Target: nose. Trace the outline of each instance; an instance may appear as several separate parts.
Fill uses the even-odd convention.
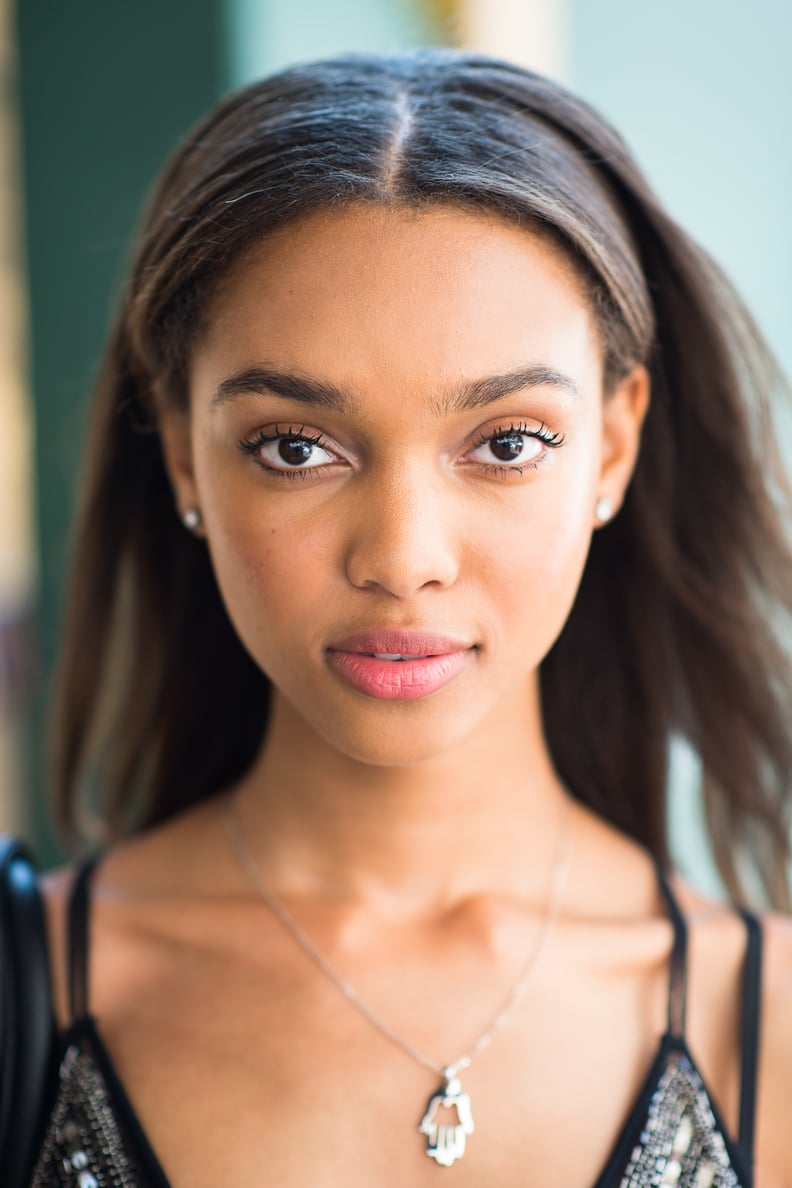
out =
[[[397,597],[408,598],[427,588],[443,589],[452,586],[458,577],[457,539],[454,492],[444,488],[442,480],[431,481],[419,468],[399,465],[353,494],[355,505],[345,558],[346,575],[352,585],[359,588],[377,588]]]

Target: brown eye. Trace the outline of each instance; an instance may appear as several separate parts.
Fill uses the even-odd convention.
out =
[[[282,438],[278,444],[278,453],[281,460],[291,466],[298,466],[303,465],[310,460],[315,447],[313,443],[299,438]]]
[[[340,460],[324,443],[321,437],[314,437],[295,432],[277,432],[270,434],[261,433],[255,438],[239,443],[244,452],[252,454],[259,464],[270,471],[277,471],[281,473],[314,471],[329,466],[338,464]]]
[[[490,440],[490,450],[494,457],[500,461],[505,462],[517,460],[521,457],[525,448],[525,442],[524,435],[511,433],[496,436]]]
[[[476,461],[504,471],[512,469],[520,474],[520,466],[535,463],[547,445],[553,446],[556,442],[547,440],[536,432],[531,432],[513,427],[497,431],[479,442],[469,457]]]

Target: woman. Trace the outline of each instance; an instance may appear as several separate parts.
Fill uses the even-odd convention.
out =
[[[778,378],[750,321],[716,269],[661,210],[617,136],[583,104],[550,82],[500,61],[433,51],[382,58],[356,57],[300,67],[231,95],[176,150],[151,203],[94,402],[56,707],[56,789],[63,821],[74,830],[84,789],[97,789],[110,846],[97,864],[50,878],[47,893],[63,1060],[34,1184],[425,1185],[445,1176],[464,1185],[751,1185],[792,1183],[785,1105],[792,1065],[792,933],[783,915],[755,923],[666,876],[665,788],[670,740],[684,736],[701,755],[712,844],[725,881],[739,899],[751,858],[772,902],[785,907],[786,822],[792,771],[792,682],[779,631],[792,602],[792,565],[781,522],[781,470],[766,414]]]

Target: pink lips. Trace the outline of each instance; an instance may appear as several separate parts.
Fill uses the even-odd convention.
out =
[[[474,650],[470,644],[451,637],[428,632],[384,629],[356,634],[333,644],[327,653],[328,663],[336,672],[358,691],[375,698],[389,700],[410,700],[428,696],[444,687],[457,675],[469,660]],[[397,655],[404,659],[383,659],[379,657]]]

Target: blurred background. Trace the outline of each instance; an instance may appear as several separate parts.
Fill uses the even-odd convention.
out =
[[[622,131],[672,212],[720,260],[742,291],[787,370],[792,373],[792,221],[789,216],[792,187],[792,77],[787,60],[792,38],[792,7],[784,0],[754,0],[752,6],[713,0],[666,0],[661,6],[631,0],[259,0],[75,0],[67,5],[44,0],[0,0],[0,652],[0,827],[28,836],[45,864],[60,857],[46,809],[44,718],[58,635],[59,612],[85,406],[141,201],[169,151],[192,122],[232,87],[293,62],[346,50],[389,50],[430,43],[470,47],[511,58],[565,82],[599,108]],[[700,829],[694,763],[681,747],[675,754],[671,810],[673,847],[682,870],[705,891],[718,889]]]

